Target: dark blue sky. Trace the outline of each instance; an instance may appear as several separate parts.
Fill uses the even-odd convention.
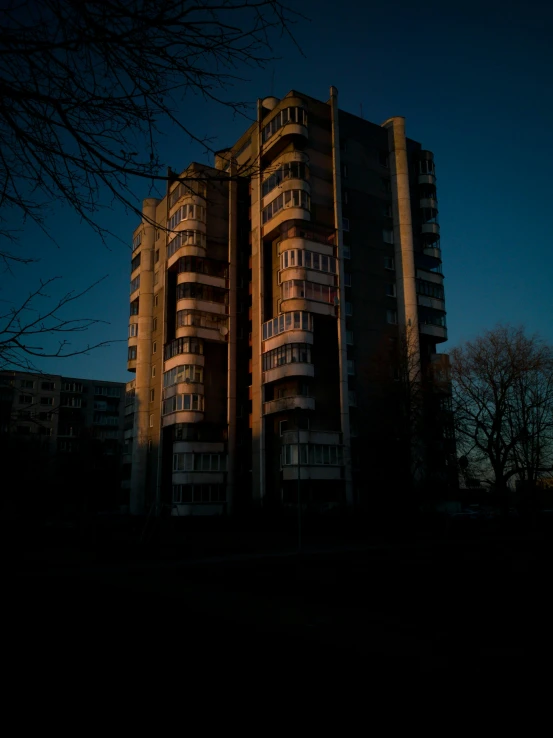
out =
[[[340,108],[378,123],[393,115],[405,115],[408,135],[435,153],[450,342],[441,346],[443,351],[499,322],[522,324],[553,343],[553,179],[551,173],[553,158],[553,10],[535,2],[465,2],[455,5],[443,2],[336,3],[325,0],[303,0],[300,11],[313,20],[299,20],[293,30],[306,58],[302,57],[289,39],[275,39],[275,55],[281,59],[264,70],[243,70],[248,79],[228,93],[229,98],[252,101],[272,93],[280,97],[293,88],[326,101],[330,84],[338,87]],[[39,277],[62,275],[67,289],[81,289],[104,275],[109,276],[97,289],[76,305],[72,313],[107,320],[80,337],[80,344],[118,338],[121,342],[79,358],[46,361],[41,368],[53,373],[118,381],[131,379],[126,370],[130,250],[131,235],[138,218],[120,208],[102,213],[102,222],[130,246],[111,240],[108,250],[88,228],[62,209],[53,212],[49,223],[59,243],[58,249],[30,226],[23,231],[22,246],[41,259],[40,265],[16,269],[16,279],[1,278],[2,299],[20,300]],[[206,104],[192,96],[182,104],[181,113],[197,134],[217,137],[213,148],[221,148],[235,141],[248,123],[225,109]],[[168,128],[159,142],[163,160],[180,171],[192,160],[209,161],[201,148]],[[143,182],[136,182],[137,202],[149,194]]]

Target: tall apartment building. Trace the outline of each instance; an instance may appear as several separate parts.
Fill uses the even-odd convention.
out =
[[[81,494],[86,487],[89,509],[113,506],[119,503],[120,471],[123,437],[124,404],[125,384],[121,383],[18,371],[0,371],[0,440],[12,481],[12,488],[7,490],[15,506],[32,498],[56,506],[62,499],[64,503],[81,503]]]
[[[155,501],[170,505],[174,515],[220,513],[247,504],[297,504],[298,488],[302,504],[365,505],[415,476],[444,486],[453,478],[447,354],[437,354],[437,345],[447,340],[434,155],[406,136],[404,118],[394,116],[379,126],[340,110],[335,87],[326,103],[292,90],[281,100],[271,97],[258,101],[257,120],[233,146],[217,153],[214,168],[194,163],[169,183],[165,198],[144,200],[142,221],[134,233],[131,278],[128,368],[136,377],[127,386],[125,431],[131,513],[145,513]]]

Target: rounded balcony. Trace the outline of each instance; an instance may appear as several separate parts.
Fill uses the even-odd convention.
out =
[[[315,402],[314,398],[301,395],[296,395],[292,396],[279,398],[263,403],[263,415],[292,411],[296,408],[300,408],[302,410],[315,410]]]
[[[434,197],[422,197],[419,202],[420,208],[431,208],[437,211],[438,205],[438,200]]]
[[[423,252],[425,256],[433,259],[440,263],[442,262],[441,249],[439,246],[431,243],[428,244],[424,243],[423,246]]]
[[[290,97],[280,102],[280,110],[271,112],[262,125],[262,158],[274,157],[289,145],[290,141],[300,139],[308,141],[307,114],[304,103],[301,98]]]
[[[172,267],[181,257],[206,257],[206,237],[205,230],[195,230],[187,227],[186,229],[176,233],[168,244],[167,250],[168,264],[168,268]]]
[[[177,300],[177,312],[188,310],[192,310],[200,312],[213,313],[211,314],[224,316],[228,314],[228,308],[226,304],[205,299],[192,297],[188,298],[182,298]]]
[[[165,360],[164,365],[164,371],[169,371],[179,366],[188,364],[203,367],[205,366],[205,358],[203,354],[195,353],[181,353],[171,357],[171,358]]]
[[[127,371],[135,373],[136,371],[136,367],[137,363],[136,359],[128,359],[127,364]]]
[[[163,399],[169,399],[179,394],[193,394],[204,395],[204,386],[203,382],[193,381],[182,381],[164,388],[163,393]]]
[[[172,476],[172,484],[223,484],[225,480],[225,475],[224,471],[216,472],[177,471],[173,471]]]
[[[199,411],[176,411],[162,416],[162,426],[165,427],[172,425],[184,423],[199,423],[203,421],[204,417],[204,413]]]
[[[173,453],[205,453],[222,454],[225,450],[225,445],[223,442],[207,441],[200,441],[196,440],[194,441],[175,441],[173,444]]]
[[[276,238],[281,230],[281,224],[291,219],[303,221],[309,221],[311,217],[310,212],[310,197],[307,183],[297,180],[293,182],[296,187],[273,193],[272,199],[267,198],[269,203],[262,209],[263,238]]]
[[[418,185],[431,185],[436,186],[436,177],[434,173],[420,173],[418,176]]]
[[[421,335],[426,335],[431,337],[435,339],[436,343],[443,342],[447,340],[447,328],[444,326],[421,322],[419,320],[419,327]]]
[[[430,240],[428,237],[434,237],[438,240],[440,233],[440,227],[438,223],[429,222],[421,224],[421,234],[427,236],[427,241]]]
[[[204,272],[190,271],[180,271],[177,276],[177,284],[194,283],[216,287],[225,290],[227,281],[225,276],[218,276]]]
[[[291,377],[314,377],[314,368],[313,364],[303,363],[295,363],[291,364],[285,364],[263,372],[262,384],[266,384]]]
[[[311,362],[311,345],[307,343],[289,343],[264,352],[262,356],[263,383],[267,383],[290,377],[310,377],[314,376],[314,368]]]

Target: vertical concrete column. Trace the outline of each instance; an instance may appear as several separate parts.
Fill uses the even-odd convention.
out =
[[[155,239],[155,224],[157,200],[153,198],[143,200],[143,231],[141,249],[139,307],[135,385],[135,406],[130,500],[130,512],[134,515],[142,515],[146,512],[146,492],[149,421],[149,399],[152,347],[153,285]],[[161,345],[158,350],[164,350]]]
[[[227,355],[228,359],[227,384],[227,413],[228,433],[227,450],[228,448],[227,467],[227,511],[232,514],[234,501],[235,466],[236,446],[236,394],[237,390],[236,375],[237,345],[237,275],[238,253],[237,218],[238,198],[238,185],[235,179],[236,175],[236,162],[232,160],[229,172],[231,179],[228,186],[228,234],[229,288],[229,326]]]
[[[339,357],[339,369],[341,420],[341,429],[343,441],[343,458],[345,470],[346,505],[352,506],[354,501],[353,492],[349,406],[347,360],[344,263],[342,217],[341,187],[340,137],[339,128],[338,92],[336,87],[330,87],[331,118],[332,124],[332,158],[333,180],[334,212],[335,228],[337,236],[338,271],[339,277],[339,303],[337,322]]]
[[[388,130],[393,212],[398,320],[400,331],[404,332],[410,379],[418,382],[420,378],[420,346],[418,324],[418,313],[416,287],[416,276],[414,256],[412,219],[411,211],[408,165],[405,130],[405,117],[397,116],[389,119],[381,125]],[[400,339],[404,338],[400,333]]]
[[[252,136],[252,143],[257,137],[257,152],[252,150],[252,158],[256,156],[259,163],[258,171],[252,173],[251,188],[252,272],[252,490],[254,503],[262,505],[265,495],[265,447],[263,413],[262,352],[262,325],[264,318],[264,283],[263,244],[261,214],[261,147],[262,101],[258,99],[258,125],[256,134]]]

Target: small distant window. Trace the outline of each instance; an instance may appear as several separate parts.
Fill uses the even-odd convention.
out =
[[[352,316],[353,314],[353,310],[352,303],[350,302],[346,302],[345,304],[345,308],[346,316]]]
[[[156,229],[155,234],[155,239],[156,241],[159,240],[160,236],[160,230],[158,229]],[[159,250],[155,253],[159,254]]]
[[[344,139],[340,139],[340,150],[344,152],[347,152],[347,141]]]
[[[388,256],[384,257],[384,265],[385,269],[393,270],[395,269],[394,258],[392,257]]]
[[[157,329],[157,318],[156,316],[153,320],[153,331],[156,331]]]
[[[348,345],[352,345],[354,344],[354,340],[353,331],[351,330],[347,330],[346,333],[346,342]]]
[[[155,252],[155,263],[158,263],[160,258],[160,252],[158,248]]]
[[[350,228],[350,223],[349,218],[342,218],[342,229],[345,231],[349,232]]]
[[[152,368],[152,371],[151,375],[153,379],[156,375],[156,368],[154,365]]]
[[[157,295],[155,295],[154,300],[154,306],[157,307],[158,305],[159,296]]]
[[[392,218],[393,216],[392,205],[390,204],[385,204],[383,207],[383,216],[388,218]]]
[[[344,259],[351,259],[351,251],[350,246],[345,246],[344,244],[343,249],[343,255]]]
[[[342,201],[344,205],[348,205],[348,191],[346,190],[343,192]]]
[[[387,323],[392,324],[397,324],[397,311],[392,310],[388,310],[387,313]]]
[[[152,389],[150,391],[150,402],[153,402],[155,397],[155,391],[156,390]]]
[[[344,275],[344,280],[345,286],[350,287],[351,287],[352,280],[352,276],[351,273],[347,272]]]
[[[395,297],[396,297],[396,285],[391,283],[387,283],[389,284],[386,284],[386,296]]]
[[[347,178],[348,176],[348,168],[346,163],[342,164],[342,176],[343,178]]]
[[[381,190],[387,194],[391,194],[391,183],[389,179],[383,179],[385,178],[381,179]]]
[[[152,349],[152,353],[155,354],[157,351],[157,343],[155,340],[153,343]]]
[[[394,235],[393,230],[388,229],[384,229],[383,232],[383,239],[385,243],[392,244],[394,243]]]
[[[355,373],[355,369],[354,360],[348,358],[347,363],[347,371],[348,375],[354,375]]]
[[[389,160],[388,153],[384,151],[379,151],[378,154],[378,160],[380,165],[387,168],[389,167]]]
[[[154,416],[152,413],[149,418],[149,427],[154,427]]]
[[[288,429],[288,421],[284,420],[279,422],[279,433],[281,437]]]

